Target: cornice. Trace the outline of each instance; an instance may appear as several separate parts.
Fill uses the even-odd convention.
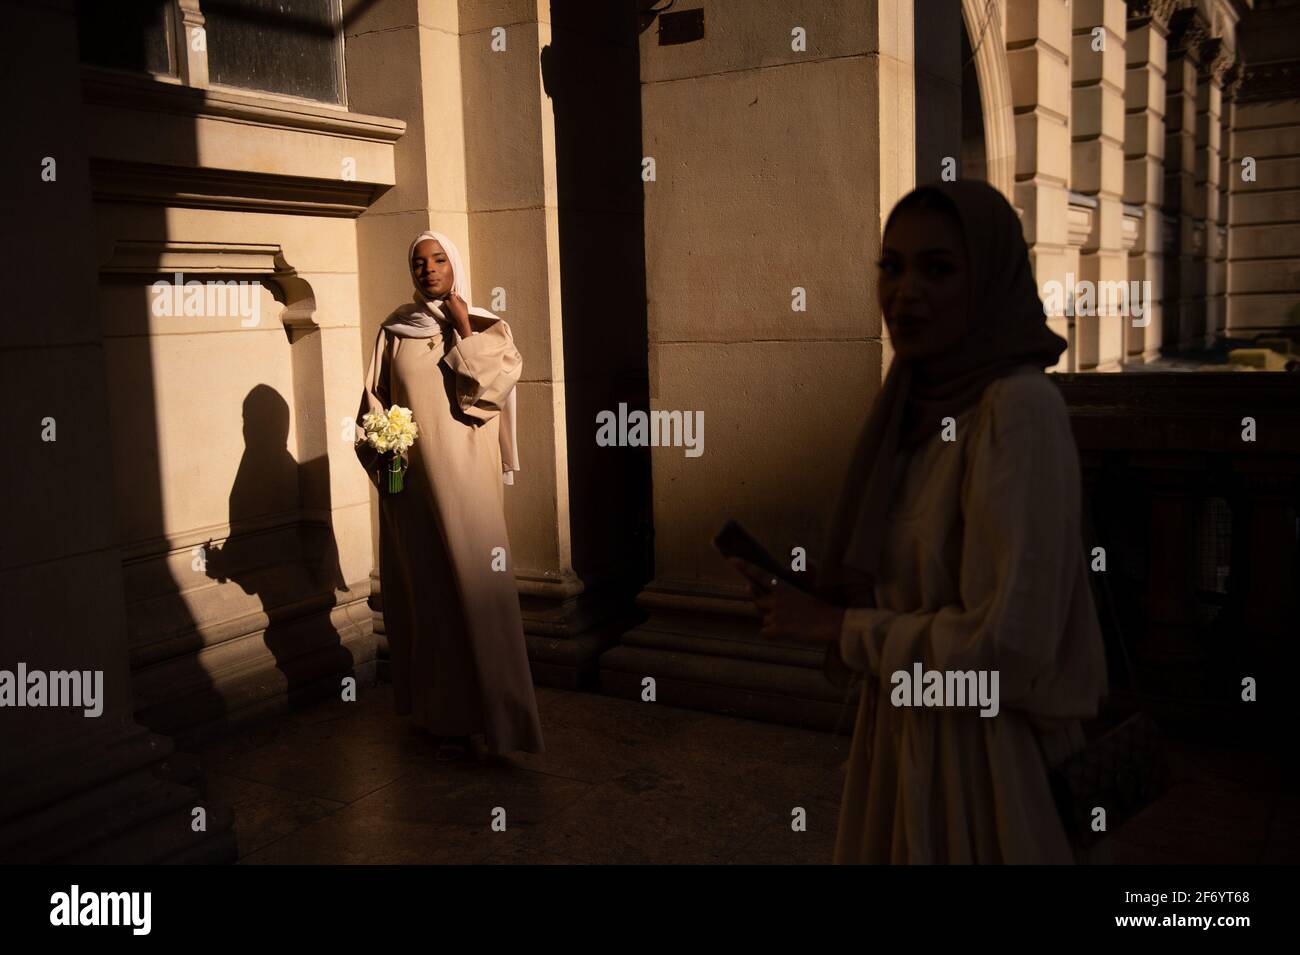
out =
[[[393,184],[395,144],[407,127],[399,120],[350,112],[342,107],[246,91],[190,87],[173,78],[143,76],[85,66],[81,75],[90,135],[92,189],[96,199],[174,206],[348,217],[358,217]],[[329,166],[320,156],[358,156],[356,178],[329,175]],[[186,151],[183,140],[192,135],[213,146]],[[232,126],[234,135],[221,135],[222,125]]]
[[[153,113],[168,113],[187,117],[219,119],[279,129],[299,130],[393,145],[405,132],[407,124],[400,120],[350,112],[344,108],[286,97],[220,88],[194,88],[163,77],[146,77],[92,67],[82,67],[83,100],[87,105],[140,110]]]

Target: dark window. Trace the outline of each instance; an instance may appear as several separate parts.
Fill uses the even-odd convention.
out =
[[[76,9],[81,61],[88,64],[116,69],[167,74],[174,73],[169,56],[168,37],[168,9],[171,0],[117,0],[111,3],[100,0],[77,0]]]
[[[337,0],[200,0],[207,34],[209,81],[225,85],[288,94],[334,103],[341,101],[340,34]]]

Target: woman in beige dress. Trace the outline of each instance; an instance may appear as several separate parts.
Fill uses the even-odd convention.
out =
[[[438,759],[457,758],[466,752],[472,735],[482,734],[488,753],[544,751],[504,516],[503,484],[511,484],[519,465],[515,447],[514,390],[523,366],[507,323],[488,311],[469,306],[469,272],[455,245],[442,233],[424,231],[411,244],[407,262],[415,288],[414,301],[395,310],[378,331],[358,416],[397,404],[411,409],[420,434],[406,456],[408,464],[403,491],[389,495],[379,479],[388,459],[363,443],[356,446],[359,458],[380,491],[380,574],[397,712],[442,739]]]
[[[1047,327],[1016,212],[986,183],[962,181],[918,189],[898,203],[885,226],[878,295],[896,354],[858,444],[833,521],[813,596],[738,561],[765,616],[763,633],[828,646],[828,664],[862,677],[862,692],[848,761],[835,850],[836,862],[1071,862],[1075,858],[1050,792],[1047,767],[1082,747],[1081,720],[1095,716],[1106,685],[1103,646],[1088,581],[1082,541],[1079,462],[1063,398],[1043,370],[1055,364],[1066,343]],[[936,694],[933,707],[902,691],[918,663],[926,671],[984,673],[996,706],[954,706],[955,698]]]

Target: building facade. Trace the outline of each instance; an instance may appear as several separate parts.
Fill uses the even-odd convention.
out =
[[[1234,338],[1300,334],[1300,7],[1281,0],[701,0],[693,8],[639,0],[600,5],[543,0],[302,0],[277,13],[259,1],[158,0],[118,5],[4,0],[15,69],[6,90],[20,136],[11,163],[9,285],[19,320],[5,325],[5,382],[18,431],[5,482],[13,491],[1,574],[18,607],[5,638],[4,666],[103,671],[106,705],[90,731],[80,712],[8,710],[0,855],[16,858],[221,859],[231,854],[229,819],[215,806],[203,830],[190,825],[202,781],[173,748],[375,675],[385,658],[375,496],[350,447],[364,361],[381,321],[411,294],[405,252],[416,232],[437,228],[469,251],[473,299],[509,320],[526,363],[518,391],[521,474],[505,496],[534,674],[540,682],[633,695],[654,676],[661,700],[819,726],[833,726],[841,708],[811,651],[760,643],[740,586],[709,544],[715,528],[734,517],[777,548],[815,547],[855,437],[891,359],[872,280],[884,216],[914,184],[950,175],[987,178],[1019,209],[1051,325],[1071,343],[1055,372],[1124,372]],[[596,417],[621,408],[698,416],[698,446],[603,447]],[[1150,290],[1108,302],[1079,288]]]

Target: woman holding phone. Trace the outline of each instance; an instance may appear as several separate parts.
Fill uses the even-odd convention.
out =
[[[836,862],[1071,862],[1075,857],[1051,795],[1047,768],[1083,747],[1081,720],[1095,716],[1106,687],[1104,653],[1083,555],[1079,462],[1064,401],[1043,370],[1055,364],[1066,343],[1048,328],[1017,215],[1001,194],[984,182],[961,181],[921,187],[900,200],[885,224],[879,268],[879,302],[896,354],[856,448],[820,561],[814,594],[806,593],[743,561],[732,561],[749,579],[766,635],[827,646],[828,662],[862,676],[863,686],[847,767],[835,849]],[[897,705],[895,673],[913,674],[916,663],[925,671],[997,673],[997,715],[981,717],[979,707]]]

